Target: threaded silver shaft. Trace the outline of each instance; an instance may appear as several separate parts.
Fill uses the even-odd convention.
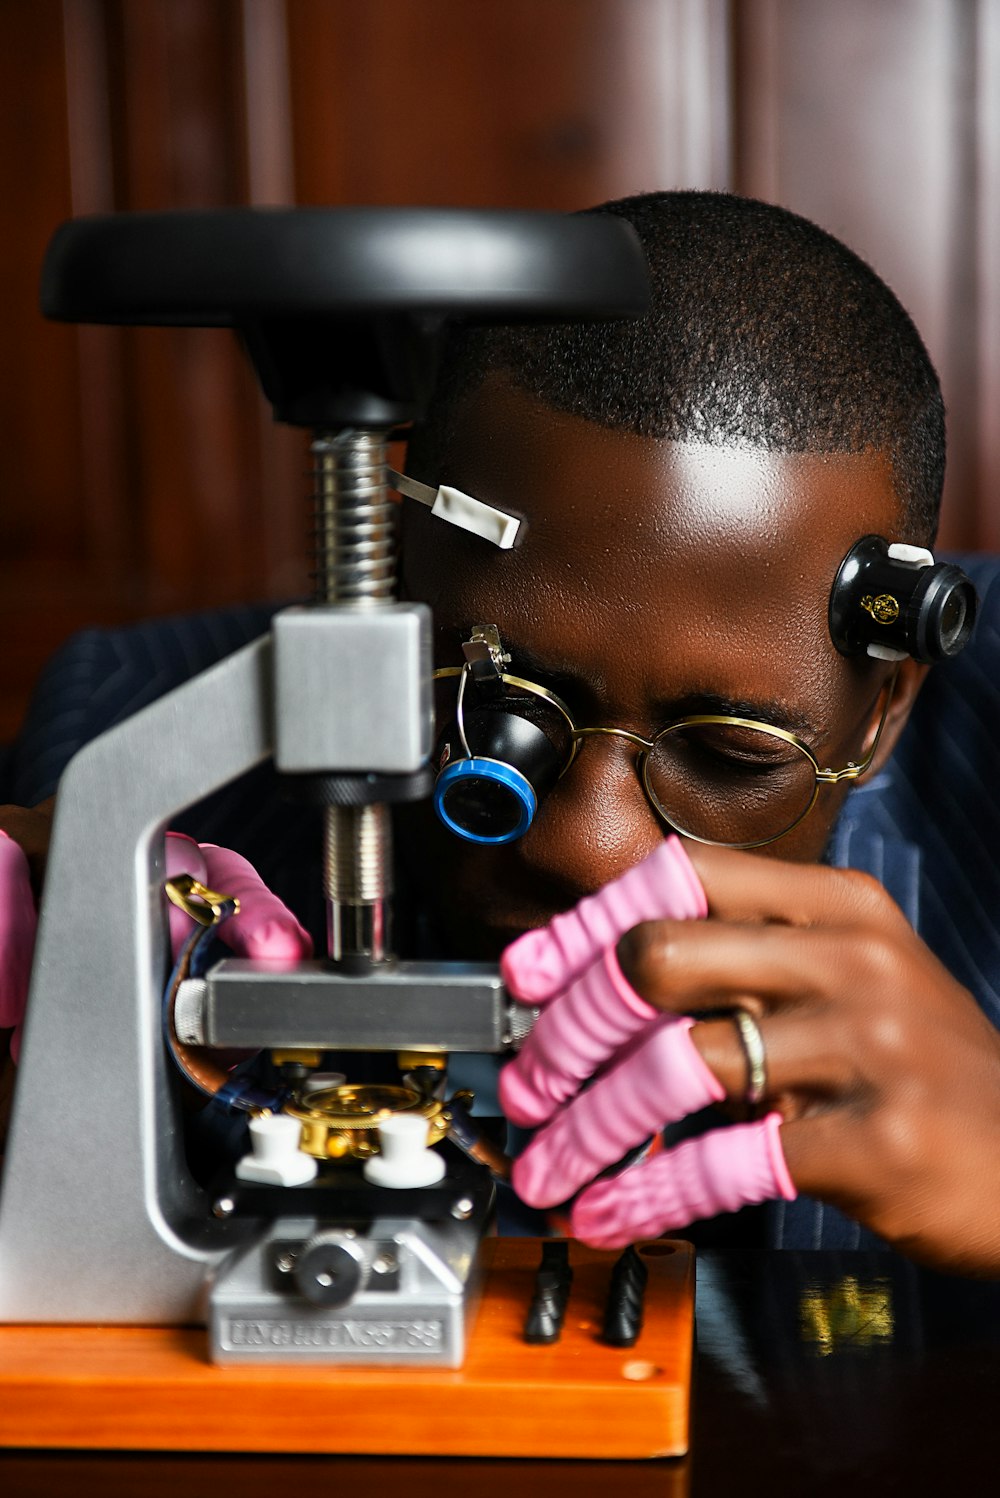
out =
[[[381,897],[389,887],[392,877],[385,858],[385,834],[388,829],[389,813],[385,805],[365,805],[357,807],[328,807],[324,809],[329,836],[324,856],[324,893],[331,899],[354,901],[369,903]]]
[[[390,954],[391,922],[389,900],[392,892],[390,812],[386,806],[380,804],[355,807],[325,807],[323,880],[328,912],[328,953],[333,960],[359,955],[383,962]]]

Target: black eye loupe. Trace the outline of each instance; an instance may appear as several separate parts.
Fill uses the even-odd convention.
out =
[[[471,755],[466,754],[456,721],[448,725],[437,746],[435,758],[438,770],[433,799],[437,814],[448,828],[464,839],[480,844],[502,844],[516,840],[529,829],[540,800],[554,785],[567,758],[571,736],[556,723],[544,725],[521,712],[531,713],[530,706],[500,700],[466,709],[463,726]]]
[[[925,664],[957,655],[969,640],[979,603],[973,584],[956,564],[936,563],[928,550],[899,543],[891,544],[877,535],[866,535],[852,547],[838,569],[829,601],[829,627],[835,647],[844,655],[866,654],[881,659],[901,659],[907,656]]]

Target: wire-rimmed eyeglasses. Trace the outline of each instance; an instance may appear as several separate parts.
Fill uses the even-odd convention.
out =
[[[568,772],[587,738],[601,736],[620,739],[638,749],[637,770],[646,795],[659,817],[673,830],[696,841],[747,849],[762,847],[789,834],[814,809],[821,787],[859,780],[871,768],[890,705],[895,678],[890,681],[875,735],[863,757],[838,769],[823,767],[812,748],[792,731],[759,720],[728,714],[689,714],[664,725],[650,738],[627,728],[578,725],[566,703],[546,686],[499,669],[483,692],[468,664],[435,671],[436,682],[458,678],[454,718],[461,750],[473,765],[491,767],[492,794],[502,782],[505,795],[520,789],[501,772],[508,770],[521,781],[516,742],[527,741],[528,725],[551,746],[558,777]],[[476,841],[506,841],[526,830],[534,813],[534,804],[523,816],[517,832],[495,837],[453,828]],[[461,789],[474,822],[477,786],[482,789],[482,772]],[[511,735],[511,719],[525,726]],[[449,742],[445,757],[453,761],[455,751]],[[491,805],[482,825],[495,815]]]

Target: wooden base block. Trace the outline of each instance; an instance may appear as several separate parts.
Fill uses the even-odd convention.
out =
[[[561,1339],[552,1346],[527,1346],[520,1335],[541,1250],[537,1239],[499,1239],[486,1246],[493,1255],[466,1362],[461,1370],[359,1367],[215,1367],[209,1362],[202,1328],[0,1327],[0,1446],[51,1449],[340,1453],[425,1456],[484,1456],[636,1459],[678,1455],[687,1450],[693,1327],[694,1253],[687,1242],[658,1240],[639,1248],[649,1271],[643,1330],[634,1349],[607,1348],[597,1340],[613,1255],[571,1245],[574,1280]]]

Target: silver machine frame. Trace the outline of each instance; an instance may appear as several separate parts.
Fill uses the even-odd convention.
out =
[[[426,1361],[460,1362],[464,1351],[463,1310],[472,1284],[468,1267],[484,1223],[457,1221],[427,1234],[440,1259],[436,1274],[425,1243],[407,1303],[408,1346],[376,1346],[330,1333],[331,1318],[302,1303],[292,1319],[269,1303],[274,1342],[233,1345],[226,1318],[261,1325],[260,1275],[248,1286],[248,1224],[213,1212],[211,1196],[194,1182],[184,1153],[178,1091],[161,1033],[161,997],[168,966],[163,835],[171,816],[259,764],[273,752],[274,653],[272,636],[262,637],[90,743],[70,761],[60,788],[0,1205],[0,1319],[11,1322],[166,1324],[213,1320],[219,1358]],[[207,976],[209,1043],[228,1045],[237,1023],[243,1043],[390,1049],[448,1039],[452,1049],[502,1049],[511,1036],[510,1007],[495,972],[475,966],[449,970],[436,1006],[434,975],[415,963],[385,974],[393,1002],[372,1009],[372,978],[345,978],[314,962],[283,975],[244,959],[227,959]],[[426,649],[426,608],[398,606],[420,650]],[[415,1224],[392,1220],[373,1225],[373,1236],[412,1242]],[[231,1254],[244,1297],[235,1301],[219,1274]],[[463,1034],[449,1030],[465,992],[471,1009]],[[371,1295],[371,1318],[388,1326],[383,1302]],[[387,741],[399,746],[390,710],[383,721]],[[371,621],[359,610],[357,630],[368,635]],[[339,649],[344,645],[342,618],[333,627]],[[414,1326],[435,1327],[414,1344]],[[312,630],[317,649],[326,653],[321,631]],[[290,1230],[278,1220],[271,1230],[280,1237]],[[344,1326],[358,1327],[357,1306]],[[367,690],[382,692],[377,673]]]
[[[438,210],[226,210],[187,214],[122,214],[75,221],[56,231],[42,272],[42,311],[68,322],[226,326],[239,331],[278,420],[313,429],[315,589],[311,605],[276,614],[271,631],[82,748],[60,780],[0,1202],[0,1320],[23,1323],[210,1324],[217,1359],[461,1363],[477,1290],[477,1247],[489,1227],[489,1208],[464,1197],[431,1221],[379,1205],[359,1246],[349,1225],[334,1246],[355,1262],[360,1291],[343,1315],[277,1286],[287,1237],[322,1239],[325,1218],[298,1204],[263,1227],[197,1185],[184,1151],[181,1086],[162,1036],[161,1001],[170,968],[164,836],[171,818],[273,756],[277,771],[316,782],[364,780],[383,789],[353,801],[320,799],[330,958],[277,975],[264,964],[229,959],[207,975],[196,1021],[205,1045],[502,1051],[514,1037],[514,1011],[493,968],[396,964],[385,941],[392,880],[389,801],[427,792],[432,741],[430,612],[423,604],[396,602],[395,508],[388,493],[387,445],[392,428],[419,413],[429,387],[441,323],[453,313],[487,317],[621,317],[645,311],[649,289],[639,240],[621,219]]]

